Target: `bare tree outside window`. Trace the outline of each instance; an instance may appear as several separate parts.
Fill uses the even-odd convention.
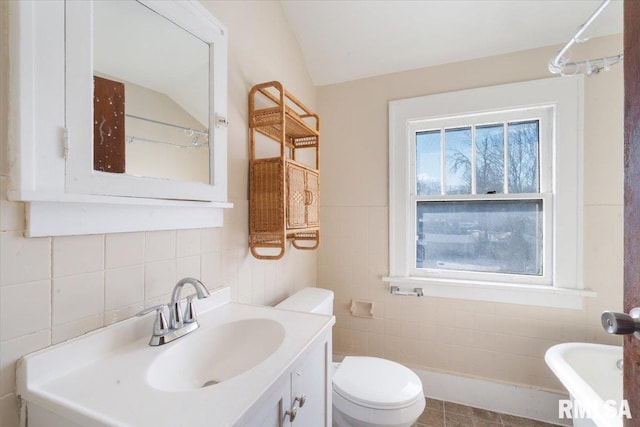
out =
[[[509,123],[508,128],[508,167],[509,189],[509,193],[533,193],[538,192],[538,176],[539,126],[537,121],[529,121],[531,122]]]
[[[484,126],[476,128],[476,139],[475,143],[476,151],[476,189],[477,194],[490,194],[494,193],[499,194],[504,192],[504,139],[503,124],[497,125]]]

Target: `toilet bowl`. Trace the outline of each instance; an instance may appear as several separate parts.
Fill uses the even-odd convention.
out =
[[[333,363],[334,369],[332,383],[333,427],[411,427],[423,411],[426,403],[420,379],[415,373],[403,365],[384,359],[372,357],[354,357],[348,356],[340,363]],[[332,315],[333,311],[333,291],[316,288],[304,288],[277,305],[276,308]]]

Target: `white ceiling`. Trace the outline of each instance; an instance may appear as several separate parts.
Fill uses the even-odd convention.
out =
[[[602,2],[597,0],[379,0],[282,0],[284,10],[303,53],[306,64],[314,84],[324,85],[395,72],[483,57],[550,45],[566,43]],[[590,36],[600,36],[622,32],[622,0],[613,0],[587,32]]]

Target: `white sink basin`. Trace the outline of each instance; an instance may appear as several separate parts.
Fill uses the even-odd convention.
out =
[[[259,318],[240,320],[226,323],[207,329],[201,328],[176,342],[153,361],[147,372],[147,379],[150,385],[159,390],[173,392],[188,391],[205,387],[211,387],[237,376],[260,364],[279,348],[285,336],[285,329],[281,323],[270,319]]]

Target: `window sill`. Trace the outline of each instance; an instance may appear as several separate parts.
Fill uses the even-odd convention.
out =
[[[518,304],[569,309],[583,309],[583,297],[593,297],[597,296],[596,292],[585,289],[560,288],[549,286],[520,285],[501,283],[480,282],[416,277],[383,277],[382,280],[394,286],[398,286],[402,289],[422,288],[424,296],[504,303]]]

